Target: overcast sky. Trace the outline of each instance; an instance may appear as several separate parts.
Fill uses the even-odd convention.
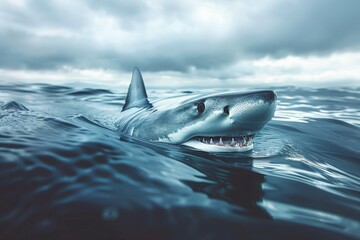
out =
[[[136,65],[141,69],[147,85],[155,87],[210,86],[218,87],[250,85],[360,85],[360,0],[246,0],[203,1],[185,0],[177,1],[161,0],[157,1],[97,0],[0,0],[0,81],[21,81],[58,83],[79,82],[103,85],[116,84],[122,86],[128,85],[132,67]]]

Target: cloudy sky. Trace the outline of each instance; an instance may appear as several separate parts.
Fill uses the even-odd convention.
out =
[[[147,85],[154,87],[212,87],[251,85],[360,85],[360,0],[243,0],[205,1],[183,0],[179,1],[159,0],[142,0],[136,1],[116,0],[0,0],[0,82],[47,82],[55,84],[78,82],[96,84],[128,86],[132,66],[140,66]]]

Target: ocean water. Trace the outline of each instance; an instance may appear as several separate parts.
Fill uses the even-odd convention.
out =
[[[274,89],[278,96],[278,105],[275,116],[255,138],[253,150],[249,152],[220,154],[202,152],[183,146],[153,143],[131,138],[122,139],[115,126],[127,89],[97,89],[40,84],[0,85],[0,240],[22,239],[220,239],[360,239],[360,87],[325,89],[283,87]],[[215,90],[190,89],[178,90],[159,90],[153,89],[147,92],[151,100],[161,98]]]

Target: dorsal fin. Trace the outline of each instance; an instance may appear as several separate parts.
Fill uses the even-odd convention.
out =
[[[123,111],[133,107],[137,107],[148,108],[152,106],[149,102],[147,98],[147,95],[145,87],[142,76],[139,69],[136,67],[134,67],[131,82],[128,91],[125,103],[122,110]]]

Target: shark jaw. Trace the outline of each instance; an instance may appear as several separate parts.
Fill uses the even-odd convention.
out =
[[[205,151],[210,152],[244,152],[249,151],[253,149],[253,141],[255,134],[247,135],[237,137],[219,136],[208,137],[210,136],[203,137],[201,136],[194,137],[182,144],[188,146]]]

